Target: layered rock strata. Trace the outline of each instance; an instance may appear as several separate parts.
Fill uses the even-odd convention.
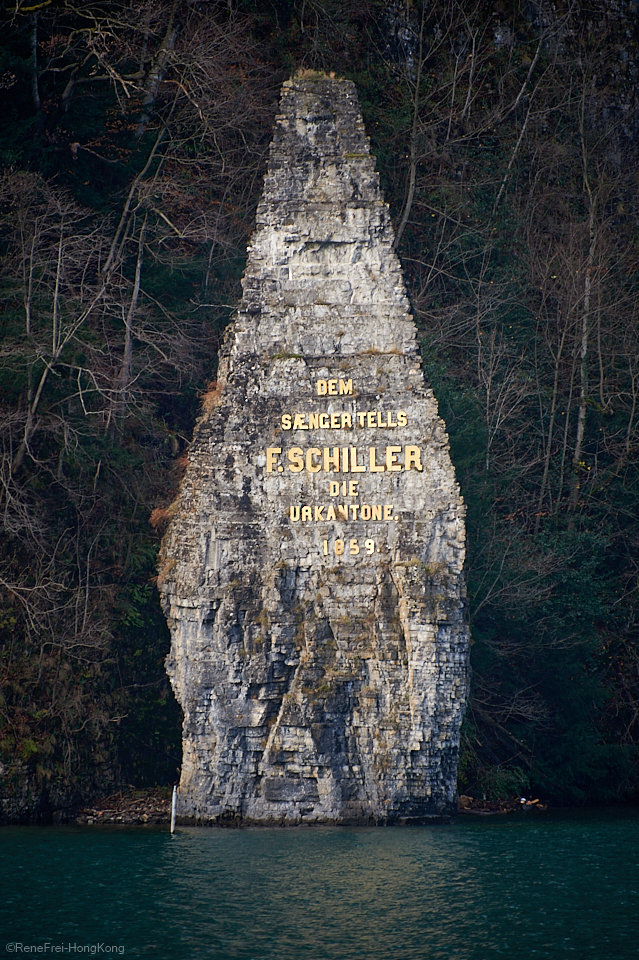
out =
[[[184,712],[183,757],[178,814],[199,821],[380,823],[428,820],[454,812],[459,735],[468,684],[468,643],[463,572],[465,546],[464,509],[449,456],[447,436],[432,392],[425,385],[387,206],[382,199],[353,83],[322,77],[285,82],[237,317],[227,331],[216,388],[206,397],[189,454],[189,464],[163,545],[159,585],[173,640],[166,667]]]

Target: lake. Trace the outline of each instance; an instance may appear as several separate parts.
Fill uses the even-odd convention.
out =
[[[591,957],[595,960],[622,960],[639,957],[639,809],[621,808],[613,810],[516,814],[502,817],[460,817],[456,824],[405,828],[179,829],[172,838],[166,828],[66,827],[0,827],[0,872],[3,894],[0,912],[1,947],[18,956],[118,956],[178,960],[468,960]]]

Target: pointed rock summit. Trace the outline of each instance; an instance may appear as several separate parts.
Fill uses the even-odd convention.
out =
[[[206,396],[189,455],[189,464],[163,545],[159,585],[173,640],[166,667],[184,713],[183,762],[177,815],[199,821],[379,823],[423,821],[452,814],[455,807],[459,733],[468,686],[468,645],[463,568],[465,548],[464,509],[449,456],[447,436],[431,390],[425,385],[387,206],[382,198],[353,83],[314,75],[285,82],[237,316],[226,335],[216,388]]]

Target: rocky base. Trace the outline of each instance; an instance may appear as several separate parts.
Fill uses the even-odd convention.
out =
[[[354,816],[343,814],[338,818],[321,818],[316,816],[292,815],[290,811],[285,811],[279,816],[263,816],[258,818],[241,815],[235,815],[231,812],[215,817],[205,815],[189,817],[182,814],[177,816],[176,823],[183,826],[196,826],[237,828],[252,827],[284,827],[294,826],[298,827],[323,826],[372,827],[413,826],[448,824],[454,822],[457,811],[449,813],[434,812],[429,814],[391,817],[370,815]]]
[[[91,807],[81,808],[76,815],[70,818],[70,822],[91,825],[112,824],[127,825],[170,824],[171,800],[170,788],[156,788],[142,791],[119,792],[103,799]]]

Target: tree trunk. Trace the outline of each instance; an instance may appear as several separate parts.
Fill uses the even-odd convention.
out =
[[[120,384],[118,394],[118,413],[122,418],[125,413],[128,387],[130,383],[133,354],[133,324],[139,296],[141,273],[144,251],[144,238],[148,216],[147,214],[140,230],[134,282],[130,303],[125,322],[125,338],[122,365],[119,378]]]
[[[595,218],[596,210],[596,199],[593,195],[588,176],[586,148],[583,121],[583,109],[582,107],[581,124],[581,138],[584,188],[588,196],[589,208],[588,228],[589,232],[589,246],[585,272],[583,305],[579,354],[580,362],[580,389],[576,439],[572,466],[573,470],[570,503],[571,509],[575,509],[578,503],[580,486],[579,477],[581,466],[581,454],[585,430],[588,388],[588,369],[587,358],[590,326],[591,308],[592,278],[596,248]]]
[[[556,410],[558,393],[560,364],[567,330],[566,326],[561,337],[555,361],[554,377],[550,416],[543,473],[535,521],[534,533],[535,537],[539,531],[541,519],[541,515],[548,479],[549,469],[552,451],[552,445],[556,414]]]
[[[176,22],[175,17],[180,0],[176,0],[171,9],[165,34],[159,49],[149,71],[145,85],[145,98],[142,112],[136,133],[138,139],[143,136],[151,117],[152,108],[156,100],[159,88],[167,69],[170,57],[175,47],[175,43],[180,26]]]
[[[419,42],[419,48],[413,111],[413,120],[410,145],[410,162],[408,191],[406,201],[400,222],[396,234],[393,246],[396,251],[408,221],[410,214],[414,197],[416,180],[416,174],[418,162],[418,152],[417,148],[420,98],[420,89],[423,60],[423,40],[426,2],[423,0]]]

